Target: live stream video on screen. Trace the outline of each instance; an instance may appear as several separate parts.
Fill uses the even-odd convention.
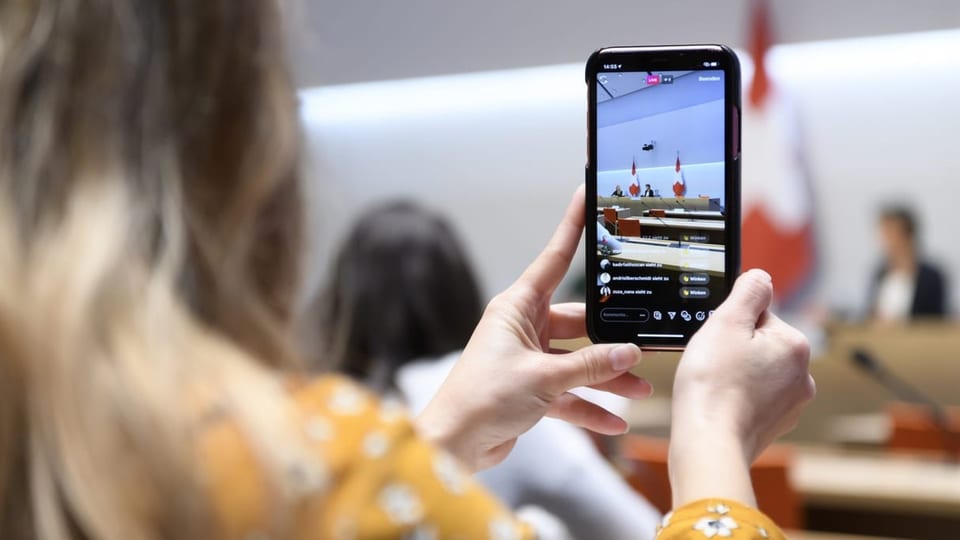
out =
[[[701,293],[708,294],[723,277],[725,258],[724,72],[720,70],[655,72],[603,72],[597,78],[597,249],[599,257],[609,269],[597,273],[603,299],[617,293],[617,268],[656,275],[674,285],[705,285]]]

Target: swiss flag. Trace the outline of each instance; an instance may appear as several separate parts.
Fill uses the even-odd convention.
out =
[[[742,136],[745,150],[743,164],[743,268],[763,268],[773,276],[777,301],[787,304],[795,301],[812,275],[815,261],[815,237],[813,229],[812,196],[804,164],[804,155],[799,135],[799,126],[789,102],[775,87],[768,74],[764,60],[772,41],[768,0],[753,0],[750,43],[755,69],[744,110]]]
[[[673,191],[676,197],[683,197],[686,193],[686,188],[685,179],[681,167],[679,152],[678,153],[675,166],[675,181],[673,185]]]
[[[639,196],[640,192],[639,179],[634,179],[636,180],[629,185],[628,190],[631,196],[635,198]],[[636,175],[636,163],[634,157],[632,164],[631,175],[635,177]]]

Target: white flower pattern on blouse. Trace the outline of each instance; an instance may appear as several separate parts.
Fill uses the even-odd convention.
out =
[[[421,521],[423,514],[423,509],[420,500],[414,492],[409,486],[397,484],[386,486],[381,492],[379,498],[379,503],[381,507],[387,514],[390,519],[396,523],[403,525],[411,525]]]
[[[662,529],[668,527],[673,516],[673,512],[671,511],[670,511],[662,517],[660,525]]]
[[[375,459],[383,457],[387,452],[389,448],[389,441],[385,434],[379,431],[374,431],[365,437],[362,444],[364,453],[368,458]]]
[[[452,456],[447,453],[439,450],[433,460],[433,468],[438,480],[445,489],[451,493],[457,495],[461,495],[465,493],[470,480],[459,464]]]
[[[710,512],[715,513],[722,515],[725,515],[729,513],[730,509],[729,507],[721,503],[714,505],[708,506],[707,510]]]
[[[318,493],[329,489],[330,479],[328,473],[318,460],[293,460],[285,469],[285,475],[289,486],[294,492],[301,496],[313,493]]]
[[[313,416],[306,421],[303,427],[308,438],[315,442],[325,442],[333,440],[333,425],[328,419],[318,416]]]
[[[489,527],[490,533],[490,540],[519,540],[521,537],[512,519],[506,517],[502,517],[492,520]]]
[[[739,528],[738,524],[731,518],[726,516],[721,518],[709,517],[705,517],[701,519],[695,524],[693,528],[700,531],[708,538],[713,538],[714,536],[725,537],[731,537],[733,534],[733,530]]]
[[[365,396],[358,390],[352,387],[344,385],[335,389],[328,403],[329,409],[336,414],[347,415],[354,415],[359,414],[363,410],[365,403]]]
[[[386,423],[390,424],[402,420],[409,420],[409,411],[402,401],[394,397],[386,397],[381,401],[380,408],[380,418]]]
[[[426,525],[422,525],[417,527],[408,534],[404,536],[404,540],[436,540],[438,537],[437,531],[434,527]]]

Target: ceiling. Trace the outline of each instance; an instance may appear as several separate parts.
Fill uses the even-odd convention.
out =
[[[744,48],[750,0],[711,2],[692,0],[651,1],[639,0],[491,0],[468,2],[444,0],[374,0],[324,1],[295,0],[289,5],[295,72],[301,87],[534,66],[584,61],[593,50],[606,45],[697,42],[719,42]],[[780,42],[797,42],[960,27],[960,3],[955,0],[844,0],[773,0],[773,23]]]
[[[648,82],[647,77],[647,72],[622,72],[618,73],[603,73],[598,76],[598,82],[601,88],[597,95],[597,101],[602,103],[611,99],[622,97],[627,95],[647,88],[655,85]],[[676,80],[692,72],[690,71],[675,71],[671,73]]]

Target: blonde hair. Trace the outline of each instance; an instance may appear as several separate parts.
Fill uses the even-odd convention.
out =
[[[0,4],[0,538],[111,539],[207,538],[217,533],[197,456],[196,439],[208,411],[217,407],[243,427],[265,462],[281,468],[291,452],[284,394],[270,367],[296,368],[299,357],[290,345],[300,243],[300,220],[295,93],[286,69],[277,2],[270,0],[16,0]]]

